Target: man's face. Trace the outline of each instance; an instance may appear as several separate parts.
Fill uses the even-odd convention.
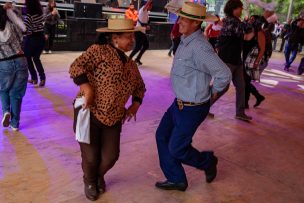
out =
[[[133,10],[134,10],[135,6],[134,8],[134,5],[130,5],[130,9]]]
[[[200,21],[189,19],[181,16],[178,21],[179,27],[179,32],[187,36],[191,34],[196,31],[198,27],[201,23]]]

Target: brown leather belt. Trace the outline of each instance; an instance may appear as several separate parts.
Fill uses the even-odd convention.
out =
[[[179,110],[182,110],[184,106],[197,106],[205,104],[209,102],[209,100],[204,102],[198,103],[190,102],[186,102],[179,99],[176,99]]]

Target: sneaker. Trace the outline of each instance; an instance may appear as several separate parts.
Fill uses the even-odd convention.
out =
[[[8,112],[6,112],[3,117],[2,122],[3,127],[8,127],[10,124],[10,120],[11,114]]]
[[[49,49],[48,54],[52,54],[52,51],[50,50]]]
[[[39,84],[39,87],[44,87],[45,85],[45,80],[41,80]]]
[[[240,114],[235,116],[235,118],[243,121],[248,121],[252,120],[252,117],[248,116],[244,113],[245,114]]]
[[[19,128],[14,127],[11,125],[8,126],[12,129],[12,130],[16,132],[19,131]]]
[[[28,83],[35,85],[37,85],[38,81],[36,80],[28,80]]]

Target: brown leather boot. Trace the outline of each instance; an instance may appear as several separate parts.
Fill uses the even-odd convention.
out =
[[[92,184],[86,183],[84,184],[84,188],[85,194],[86,196],[89,200],[94,201],[98,199],[98,193],[97,189],[96,184]]]
[[[106,184],[104,179],[103,178],[99,178],[98,181],[98,187],[100,194],[104,193],[106,190]]]

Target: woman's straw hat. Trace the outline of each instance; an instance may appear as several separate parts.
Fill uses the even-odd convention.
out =
[[[202,5],[195,3],[189,2],[185,2],[180,10],[177,14],[179,16],[187,18],[194,20],[201,21],[207,21],[211,22],[218,21],[218,19],[216,16],[210,15],[206,13],[206,7]]]
[[[109,32],[113,33],[118,32],[132,32],[141,31],[145,29],[142,27],[134,27],[134,23],[133,20],[124,18],[115,18],[113,19],[108,19],[108,27],[99,28],[95,31],[100,32]]]

